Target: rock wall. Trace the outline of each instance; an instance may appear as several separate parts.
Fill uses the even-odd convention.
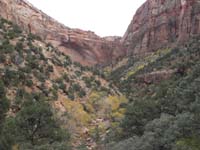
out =
[[[122,39],[118,37],[111,37],[101,38],[91,31],[85,31],[78,29],[72,29],[61,24],[33,6],[28,2],[24,0],[0,0],[0,16],[1,16],[17,24],[22,27],[27,31],[38,35],[48,42],[50,42],[61,51],[71,56],[72,60],[77,61],[84,65],[97,65],[95,64],[104,65],[113,63],[127,54],[130,55],[136,53],[142,54],[157,50],[163,47],[172,47],[178,43],[181,43],[188,40],[192,36],[200,33],[200,0],[148,0],[138,9]]]
[[[147,0],[137,11],[124,36],[122,42],[127,46],[128,52],[132,54],[137,53],[147,53],[158,49],[164,47],[171,47],[177,43],[181,43],[188,40],[188,38],[192,36],[200,33],[200,0]]]
[[[59,50],[71,56],[72,60],[77,61],[84,65],[89,65],[102,64],[100,65],[108,64],[122,56],[126,54],[123,46],[117,40],[111,41],[101,38],[92,32],[90,31],[85,31],[78,29],[72,29],[65,26],[59,23],[55,20],[36,8],[28,2],[24,0],[0,0],[0,16],[13,22],[25,29],[27,31],[38,35],[48,42],[51,42],[54,46],[59,48]]]

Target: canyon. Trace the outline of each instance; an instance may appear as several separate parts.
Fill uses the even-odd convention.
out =
[[[200,101],[199,97],[200,65],[200,0],[147,0],[137,11],[123,37],[112,36],[100,37],[93,32],[70,28],[60,23],[32,5],[27,0],[0,0],[0,113],[0,150],[40,149],[95,150],[159,150],[163,149],[167,150],[200,149],[199,141],[200,137],[199,120]]]
[[[0,16],[9,20],[24,28],[27,31],[38,35],[47,42],[51,43],[61,51],[71,57],[73,61],[77,61],[83,65],[91,66],[98,65],[103,66],[112,64],[124,57],[134,54],[140,54],[149,53],[157,50],[163,47],[172,47],[178,43],[182,43],[188,40],[192,36],[200,33],[200,4],[198,0],[147,0],[137,11],[127,30],[122,38],[118,37],[112,37],[102,38],[91,31],[84,31],[80,29],[72,29],[58,22],[33,6],[33,5],[24,0],[0,0]]]

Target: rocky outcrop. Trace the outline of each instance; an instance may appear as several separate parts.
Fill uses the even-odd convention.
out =
[[[111,41],[107,40],[108,39],[101,38],[90,31],[85,31],[78,29],[72,29],[65,26],[59,23],[55,20],[45,14],[33,6],[28,2],[24,0],[0,0],[0,16],[13,22],[22,27],[27,31],[38,35],[48,42],[51,42],[54,46],[59,48],[59,50],[66,54],[71,56],[72,60],[77,61],[84,65],[107,64],[124,55],[125,53],[123,46],[119,42],[115,40]]]
[[[167,80],[168,79],[174,74],[178,71],[176,70],[162,70],[160,71],[156,71],[148,73],[144,73],[146,74],[136,76],[136,80],[140,83],[150,84],[155,83],[159,83],[163,80]]]
[[[178,43],[182,43],[188,40],[188,38],[192,36],[200,33],[200,0],[147,0],[137,11],[122,40],[128,49],[128,53],[147,53],[158,49],[164,47],[171,47]]]

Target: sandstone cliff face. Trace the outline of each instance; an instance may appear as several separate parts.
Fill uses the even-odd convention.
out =
[[[111,63],[111,61],[116,59],[124,55],[125,53],[124,49],[120,43],[116,40],[112,41],[106,40],[108,39],[101,38],[90,31],[85,31],[78,29],[71,29],[66,27],[37,9],[28,2],[24,0],[0,0],[0,16],[13,22],[22,27],[27,31],[38,35],[48,42],[51,42],[54,46],[59,48],[59,50],[71,56],[72,60],[77,61],[84,65],[106,64]]]
[[[175,44],[184,42],[193,35],[200,33],[200,0],[147,0],[137,11],[122,40],[123,43],[127,46],[129,53],[147,53],[160,48],[165,47],[171,47]]]

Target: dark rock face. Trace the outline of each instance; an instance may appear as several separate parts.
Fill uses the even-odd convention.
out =
[[[72,60],[80,62],[83,65],[89,65],[102,64],[100,65],[108,64],[122,56],[125,55],[125,51],[123,47],[120,42],[116,40],[110,41],[105,38],[101,38],[94,33],[90,31],[85,31],[78,29],[71,29],[59,23],[55,20],[33,6],[25,0],[0,0],[0,16],[15,23],[27,31],[38,35],[48,42],[51,42],[54,46],[59,48],[59,50],[66,54],[71,56]]]
[[[175,73],[178,71],[175,70],[164,70],[160,71],[157,71],[149,73],[144,74],[142,75],[136,76],[137,81],[141,83],[148,84],[156,83],[160,83],[160,81],[168,79]]]
[[[188,40],[188,38],[192,36],[200,33],[200,0],[147,0],[137,11],[122,40],[128,49],[129,53],[147,53],[160,48],[165,47],[172,47],[174,44],[181,43]]]

